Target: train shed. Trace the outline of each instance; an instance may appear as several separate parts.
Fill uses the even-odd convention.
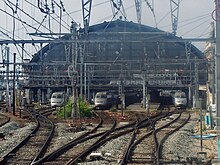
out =
[[[192,44],[190,40],[183,39],[172,34],[149,26],[121,20],[115,20],[117,21],[105,22],[96,25],[90,26],[88,34],[84,34],[84,29],[77,29],[73,27],[70,34],[67,34],[52,43],[46,45],[37,53],[34,56],[28,65],[24,65],[24,69],[27,73],[26,80],[22,85],[28,94],[31,100],[36,100],[42,97],[44,101],[49,98],[51,92],[61,90],[71,93],[73,88],[77,88],[80,94],[84,96],[88,99],[91,99],[92,93],[105,90],[118,91],[122,93],[126,91],[139,91],[143,92],[143,88],[149,91],[172,90],[171,89],[177,90],[181,89],[188,93],[192,99],[192,95],[198,95],[197,91],[199,84],[206,85],[207,77],[207,62],[203,56],[203,53]]]

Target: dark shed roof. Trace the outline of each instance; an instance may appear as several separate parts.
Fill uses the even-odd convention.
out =
[[[96,32],[98,33],[103,32],[104,35],[104,33],[113,32],[152,32],[152,33],[156,32],[160,32],[165,34],[167,34],[162,36],[163,40],[167,40],[171,39],[175,40],[181,40],[181,37],[174,36],[173,34],[160,30],[159,29],[144,25],[126,21],[118,20],[110,22],[104,22],[99,24],[93,25],[89,27],[89,35]],[[62,47],[63,43],[51,43],[47,45],[43,47],[43,48],[40,52],[36,53],[31,61],[32,62],[37,62],[40,60],[40,56],[41,52],[42,54],[46,53],[51,49],[57,47]],[[197,48],[193,45],[191,45],[191,53],[198,57],[199,58],[203,58],[203,53]],[[174,44],[180,45],[184,50],[185,48],[185,42],[179,42],[179,41]],[[68,36],[63,36],[62,39],[69,39],[70,36],[66,35]],[[79,29],[79,33],[83,33],[84,29]]]

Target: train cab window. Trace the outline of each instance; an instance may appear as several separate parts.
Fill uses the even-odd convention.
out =
[[[96,98],[106,98],[106,95],[97,95]]]
[[[52,97],[52,98],[56,98],[56,95],[55,95],[53,96]]]
[[[57,98],[63,98],[63,96],[61,95],[57,95]]]

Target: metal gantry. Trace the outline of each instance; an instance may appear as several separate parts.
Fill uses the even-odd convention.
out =
[[[179,8],[180,0],[170,0],[171,15],[172,28],[172,32],[175,36],[176,34],[178,24],[179,10]]]
[[[112,5],[113,19],[116,19],[116,15],[120,14],[118,13],[120,12],[126,21],[127,17],[126,19],[126,13],[124,8],[123,1],[121,0],[111,0],[112,4],[111,2]]]
[[[83,18],[83,22],[86,35],[87,34],[88,34],[90,20],[92,5],[92,0],[82,0],[82,4]]]
[[[139,24],[141,24],[142,10],[142,0],[135,0],[136,11],[137,15],[137,20]]]

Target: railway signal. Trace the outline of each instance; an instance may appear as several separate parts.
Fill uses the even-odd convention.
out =
[[[76,84],[77,82],[77,77],[78,73],[75,69],[73,65],[70,65],[68,68],[68,76],[71,78],[73,78],[73,84]]]

